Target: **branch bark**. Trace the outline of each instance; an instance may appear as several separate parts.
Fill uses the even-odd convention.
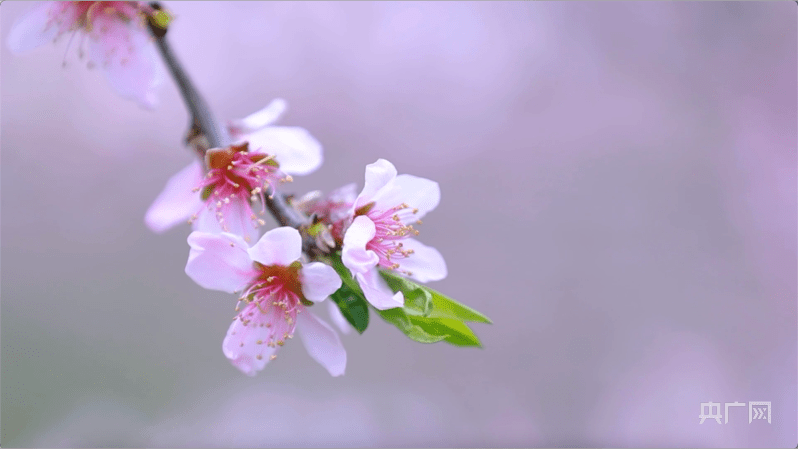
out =
[[[167,28],[162,28],[150,18],[148,26],[160,53],[179,89],[188,110],[191,115],[191,130],[189,134],[190,138],[202,138],[205,142],[193,145],[200,157],[204,159],[205,152],[211,148],[224,147],[232,143],[231,139],[225,128],[221,126],[214,116],[210,108],[193,83],[191,79],[174,53],[166,38]],[[286,196],[275,189],[270,197],[266,196],[266,206],[280,225],[299,229],[303,237],[303,251],[309,255],[317,254],[324,251],[317,247],[315,240],[305,232],[310,222],[308,218],[288,204]],[[153,2],[149,5],[156,10],[163,9],[158,2]]]

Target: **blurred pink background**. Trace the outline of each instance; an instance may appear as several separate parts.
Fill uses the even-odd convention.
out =
[[[243,377],[221,354],[221,341],[233,315],[234,297],[198,288],[185,274],[187,225],[158,237],[144,228],[143,213],[171,175],[190,161],[193,154],[181,144],[189,118],[171,79],[161,87],[159,108],[150,112],[116,96],[100,72],[87,68],[65,41],[16,57],[4,45],[11,25],[30,5],[6,0],[0,9],[2,192],[2,445],[43,447],[146,446],[631,446],[795,447],[798,442],[796,239],[797,43],[795,3],[359,2],[346,3],[166,2],[176,17],[168,38],[220,119],[241,117],[282,96],[290,106],[281,124],[305,127],[325,145],[325,165],[313,175],[296,178],[286,191],[326,190],[354,181],[362,188],[364,165],[386,157],[402,172],[434,179],[442,186],[442,204],[424,220],[420,238],[447,257],[449,277],[430,286],[488,314],[494,325],[473,325],[485,349],[416,344],[374,315],[367,333],[342,337],[348,352],[347,375],[333,379],[295,343],[255,378]],[[772,401],[772,422],[747,421],[747,407],[732,408],[728,424],[698,423],[701,402]]]

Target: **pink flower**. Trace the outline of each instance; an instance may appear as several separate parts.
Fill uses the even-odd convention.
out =
[[[328,225],[332,236],[339,245],[342,244],[344,229],[352,220],[351,210],[357,197],[357,190],[356,184],[352,183],[334,190],[324,197],[320,191],[311,191],[295,202],[295,207],[308,216],[315,214],[318,219],[323,223]]]
[[[144,15],[152,10],[145,2],[123,1],[104,1],[98,2],[69,1],[65,2],[42,2],[17,21],[9,33],[8,46],[13,53],[22,53],[57,39],[66,34],[70,34],[70,44],[76,35],[80,33],[79,54],[83,56],[83,41],[88,38],[87,53],[90,67],[96,65],[102,67],[110,84],[123,97],[133,99],[148,108],[154,107],[157,101],[154,89],[164,80],[163,68],[158,61],[157,51],[151,41]]]
[[[398,175],[394,166],[383,158],[367,166],[364,187],[351,209],[354,219],[343,236],[342,261],[357,280],[369,302],[376,308],[380,310],[403,306],[404,300],[401,291],[394,294],[379,274],[378,268],[395,271],[420,282],[440,280],[447,276],[447,268],[442,255],[434,248],[422,244],[411,237],[419,234],[413,226],[428,212],[434,209],[440,201],[440,190],[438,184],[430,180],[409,175]]]
[[[340,288],[342,280],[330,266],[317,262],[301,264],[301,238],[298,231],[289,227],[280,227],[265,233],[251,249],[240,237],[229,233],[215,234],[194,231],[187,239],[191,249],[185,271],[191,279],[204,288],[240,294],[239,301],[245,304],[233,321],[223,342],[223,352],[233,365],[249,376],[253,376],[275,358],[278,351],[293,335],[296,328],[308,353],[334,377],[344,374],[346,363],[346,352],[336,332],[326,323],[309,311],[308,307],[323,300]]]
[[[294,127],[268,126],[281,114],[285,107],[284,100],[275,100],[268,106],[242,120],[231,122],[228,128],[238,143],[225,148],[210,149],[206,154],[205,164],[209,172],[203,176],[203,167],[199,161],[195,161],[172,177],[146,213],[145,222],[150,229],[157,233],[163,232],[180,223],[188,220],[194,225],[194,229],[207,232],[229,232],[242,236],[248,243],[257,239],[258,227],[265,223],[253,210],[252,203],[259,199],[263,202],[267,191],[281,182],[291,180],[290,175],[305,175],[317,169],[322,164],[322,146],[304,128]],[[265,214],[265,209],[261,208],[259,215]]]

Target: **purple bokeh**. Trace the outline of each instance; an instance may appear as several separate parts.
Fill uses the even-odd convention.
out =
[[[797,188],[798,7],[792,2],[621,3],[539,2],[170,2],[175,18],[168,38],[220,119],[242,117],[281,96],[290,106],[281,124],[306,127],[325,147],[325,164],[314,174],[297,178],[286,189],[296,194],[363,181],[364,165],[385,157],[400,171],[439,181],[443,200],[421,225],[421,239],[447,257],[449,277],[430,286],[486,313],[495,324],[472,326],[486,347],[480,350],[414,343],[375,316],[366,334],[342,336],[350,360],[344,378],[332,378],[295,343],[255,378],[244,377],[222,356],[221,343],[233,313],[234,297],[201,289],[185,276],[188,225],[159,236],[145,229],[143,215],[168,178],[192,159],[182,143],[189,119],[173,82],[165,82],[154,112],[117,97],[99,71],[87,69],[66,40],[19,57],[0,49],[2,180],[2,443],[7,446],[205,446],[499,446],[794,447],[798,441]],[[733,410],[728,424],[698,423],[701,402],[772,401],[772,423],[747,420],[747,407]],[[0,40],[30,5],[7,1],[0,8]]]

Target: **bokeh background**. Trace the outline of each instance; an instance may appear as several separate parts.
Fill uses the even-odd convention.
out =
[[[220,118],[242,117],[280,96],[290,103],[282,124],[304,126],[325,145],[325,165],[312,175],[296,178],[287,191],[329,190],[354,180],[362,188],[364,165],[386,157],[402,172],[434,179],[442,185],[442,203],[423,221],[421,240],[438,248],[448,261],[449,277],[431,286],[490,315],[494,325],[473,325],[485,349],[416,344],[375,316],[366,334],[342,336],[349,355],[346,376],[332,379],[295,341],[255,379],[242,376],[223,356],[220,344],[233,315],[234,297],[201,289],[185,276],[188,225],[157,236],[143,226],[144,212],[170,176],[193,158],[182,142],[189,118],[171,79],[161,87],[159,108],[150,112],[116,96],[99,71],[88,70],[65,40],[16,58],[2,42],[0,77],[2,92],[2,445],[7,446],[204,446],[657,446],[796,447],[797,438],[796,201],[797,8],[795,2],[617,3],[352,2],[348,3],[169,2],[176,19],[169,34],[172,45]],[[772,423],[747,420],[747,408],[731,408],[729,424],[699,423],[700,402],[772,401]],[[7,1],[0,8],[0,39],[29,4]]]

